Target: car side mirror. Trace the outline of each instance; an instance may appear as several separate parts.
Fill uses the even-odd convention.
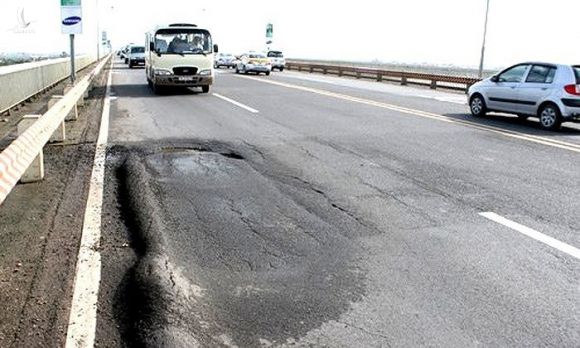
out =
[[[490,80],[495,83],[499,82],[499,76],[495,75],[493,76],[492,76]]]
[[[213,48],[214,53],[218,53],[219,51],[218,45],[216,43],[215,45],[214,43]]]
[[[155,51],[154,43],[152,42],[149,43],[149,48],[151,51]]]

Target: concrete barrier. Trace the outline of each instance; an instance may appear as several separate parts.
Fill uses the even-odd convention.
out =
[[[18,64],[0,67],[0,113],[4,112],[70,76],[70,58],[61,58],[37,62]],[[78,56],[75,62],[77,71],[86,67],[95,61],[95,58],[88,56]]]

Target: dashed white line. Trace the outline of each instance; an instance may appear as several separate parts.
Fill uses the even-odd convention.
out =
[[[213,93],[214,96],[219,98],[230,103],[235,105],[248,111],[252,113],[259,113],[259,111],[241,103],[236,101],[229,98],[216,93]]]
[[[72,303],[70,313],[65,348],[84,347],[88,348],[94,346],[96,330],[98,296],[101,274],[101,258],[99,250],[101,234],[101,219],[103,196],[103,189],[105,170],[106,149],[108,136],[112,71],[110,70],[108,78],[98,139],[97,140],[96,149],[84,219],[80,247],[77,260]]]
[[[574,247],[530,228],[510,220],[492,212],[485,212],[478,214],[484,217],[499,224],[503,225],[524,235],[549,246],[578,259],[580,259],[580,249]]]

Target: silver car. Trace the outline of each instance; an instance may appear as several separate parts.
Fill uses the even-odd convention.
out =
[[[272,70],[277,69],[280,71],[283,71],[285,67],[286,62],[283,53],[279,51],[270,51],[266,54],[270,60],[272,66]]]
[[[506,69],[495,75],[471,86],[468,92],[468,100],[472,115],[479,117],[490,111],[513,113],[524,119],[531,117],[538,117],[543,128],[551,130],[558,130],[563,122],[580,120],[580,66],[574,66],[534,62],[518,64]]]
[[[234,68],[235,66],[235,58],[232,54],[222,53],[218,53],[215,58],[214,64],[214,68],[217,69],[221,67]]]

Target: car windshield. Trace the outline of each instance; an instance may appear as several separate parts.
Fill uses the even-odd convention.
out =
[[[576,82],[578,84],[580,84],[580,66],[573,66],[574,74],[575,72]]]
[[[282,52],[272,51],[268,53],[268,57],[281,58],[283,58],[283,56]]]
[[[131,49],[131,53],[144,53],[144,47],[132,47]]]
[[[156,51],[163,54],[204,54],[212,52],[212,42],[210,34],[206,30],[190,29],[164,29],[158,31],[155,36],[154,46]]]

